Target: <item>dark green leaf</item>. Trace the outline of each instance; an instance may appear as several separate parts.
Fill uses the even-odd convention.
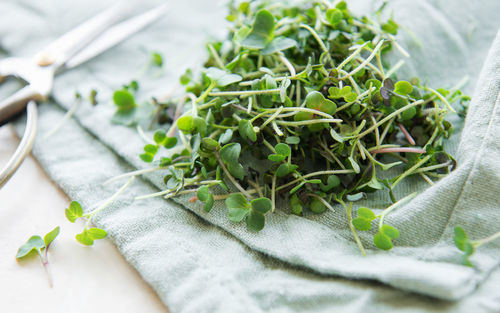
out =
[[[263,229],[265,224],[265,216],[257,211],[253,211],[247,216],[246,221],[247,227],[255,231],[259,231]]]
[[[264,214],[271,210],[272,206],[271,200],[265,197],[261,197],[250,201],[252,209],[252,210],[257,211],[260,213]]]

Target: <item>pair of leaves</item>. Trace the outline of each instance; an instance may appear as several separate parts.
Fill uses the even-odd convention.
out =
[[[265,55],[284,50],[297,46],[297,42],[291,38],[281,37],[274,37],[275,22],[274,17],[268,10],[260,10],[256,15],[251,29],[245,28],[240,29],[237,35],[241,38],[244,37],[239,44],[242,46],[251,49],[261,49],[261,53]]]
[[[164,147],[168,149],[173,148],[177,143],[177,138],[175,137],[168,137],[165,132],[166,131],[161,130],[157,130],[154,135],[153,138],[156,144]]]
[[[265,225],[265,214],[271,210],[272,206],[271,200],[264,197],[252,200],[249,203],[245,197],[239,192],[228,197],[225,202],[228,209],[228,215],[230,220],[234,222],[241,222],[244,218],[246,221],[247,227],[255,231],[259,231],[263,229]]]
[[[241,145],[238,143],[231,143],[222,147],[220,151],[220,156],[223,162],[225,163],[230,174],[239,179],[242,180],[244,176],[244,170],[243,166],[239,162],[239,157],[241,150]]]
[[[352,88],[349,86],[345,86],[341,89],[337,87],[331,87],[328,89],[329,97],[332,99],[338,99],[342,98],[347,102],[354,102],[357,98],[357,94],[354,92],[352,92]]]
[[[213,195],[209,192],[209,187],[205,185],[198,188],[197,195],[198,200],[205,202],[204,209],[206,212],[210,212],[212,208],[214,203],[214,199]]]
[[[333,101],[326,99],[320,92],[316,91],[312,91],[308,93],[305,100],[307,108],[316,110],[332,115],[337,111],[337,105]],[[294,121],[304,121],[311,120],[317,118],[322,118],[317,115],[313,113],[309,112],[300,112],[294,115]],[[323,123],[314,123],[307,126],[312,132],[320,131],[327,126]]]
[[[385,224],[379,228],[378,233],[374,235],[373,241],[376,247],[382,250],[390,250],[393,246],[392,239],[395,239],[399,237],[399,231],[392,226]],[[363,231],[367,231],[371,229],[372,225],[372,221],[376,219],[377,217],[373,211],[366,207],[358,208],[357,214],[359,215],[352,221],[353,226],[358,230]]]
[[[107,234],[104,230],[97,228],[93,228],[87,229],[85,228],[83,232],[75,236],[76,240],[82,244],[88,246],[93,245],[94,240],[105,238]],[[65,209],[65,213],[66,217],[69,221],[73,223],[79,218],[83,217],[83,211],[82,207],[78,201],[72,201],[69,206],[69,207]]]
[[[90,228],[88,229],[84,229],[82,233],[76,235],[75,237],[78,242],[84,245],[89,246],[93,245],[94,241],[95,240],[102,239],[106,237],[108,233],[104,230],[99,228]]]
[[[380,228],[379,227],[379,232],[375,235],[373,239],[375,246],[382,250],[390,250],[393,246],[392,239],[395,239],[399,237],[399,231],[395,228],[392,226],[385,224]]]
[[[276,153],[272,154],[271,153],[268,157],[269,160],[274,162],[277,163],[281,162],[291,155],[291,148],[286,144],[282,143],[278,143],[275,147],[275,149]]]
[[[454,240],[455,246],[461,251],[465,253],[462,256],[462,264],[468,266],[473,266],[469,259],[470,256],[474,253],[475,249],[473,242],[469,239],[465,231],[462,227],[456,226],[455,225],[454,232]]]
[[[206,121],[202,118],[198,116],[194,117],[190,115],[180,117],[177,121],[177,127],[183,132],[187,134],[191,134],[195,131],[203,135],[204,135],[206,131],[207,125]]]
[[[41,251],[48,248],[53,240],[57,237],[60,231],[60,227],[58,226],[45,235],[43,239],[38,235],[31,236],[26,243],[23,244],[18,250],[16,256],[17,259],[21,259],[29,254],[33,251],[37,251],[38,254],[41,255]]]
[[[358,209],[357,214],[358,216],[354,219],[352,221],[353,226],[358,230],[363,231],[367,231],[371,229],[373,220],[377,218],[374,212],[368,208],[364,207],[362,207]]]
[[[151,144],[147,144],[143,147],[144,153],[143,153],[138,156],[142,159],[141,160],[147,163],[151,163],[153,160],[158,150],[158,146],[156,145]]]

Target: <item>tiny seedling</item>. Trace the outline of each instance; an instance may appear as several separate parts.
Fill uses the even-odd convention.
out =
[[[455,226],[454,231],[454,238],[453,238],[455,245],[459,250],[463,252],[462,257],[462,264],[468,266],[473,267],[473,265],[469,259],[474,253],[477,248],[496,239],[500,238],[500,231],[494,234],[485,238],[477,240],[470,240],[468,236],[463,228],[459,226]]]
[[[58,226],[44,236],[43,239],[38,235],[31,236],[26,243],[23,244],[18,250],[16,255],[16,259],[22,259],[30,255],[34,250],[39,256],[48,280],[50,288],[53,286],[52,279],[49,272],[48,267],[49,263],[48,258],[48,251],[51,244],[58,235],[60,231],[60,227]]]

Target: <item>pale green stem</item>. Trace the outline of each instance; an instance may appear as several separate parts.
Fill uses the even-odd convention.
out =
[[[411,174],[417,169],[430,159],[433,156],[429,155],[428,155],[423,158],[423,159],[416,163],[416,164],[399,176],[397,180],[392,184],[392,188],[393,188],[404,178]]]
[[[247,96],[254,95],[279,93],[281,88],[275,88],[277,89],[258,90],[240,91],[229,91],[215,92],[211,92],[207,95],[212,96]]]
[[[84,214],[83,217],[92,217],[97,213],[105,208],[109,205],[122,193],[127,189],[130,184],[134,181],[135,177],[131,177],[123,186],[102,204],[97,208],[88,213]],[[86,228],[88,223],[90,222],[91,218],[87,221],[87,223],[85,227]]]
[[[404,204],[405,204],[417,196],[418,193],[416,192],[413,193],[401,199],[385,209],[384,210],[379,216],[380,217],[379,222],[379,228],[381,228],[382,227],[385,216],[398,207]]]
[[[365,136],[375,129],[377,127],[383,124],[388,121],[393,117],[402,112],[412,107],[419,105],[423,103],[423,100],[419,100],[414,102],[413,102],[395,111],[390,114],[360,134],[359,134],[358,138],[361,138]]]

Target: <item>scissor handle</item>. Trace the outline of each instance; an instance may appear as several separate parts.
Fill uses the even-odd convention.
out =
[[[28,85],[16,92],[0,103],[0,126],[4,125],[12,120],[19,114],[23,112],[26,107],[26,104],[31,100],[39,101],[45,99],[40,93],[36,91],[29,85]]]
[[[26,157],[30,152],[35,138],[37,126],[37,107],[35,101],[29,101],[26,111],[27,111],[27,119],[26,128],[20,143],[13,155],[4,168],[0,172],[0,189],[16,171]]]

